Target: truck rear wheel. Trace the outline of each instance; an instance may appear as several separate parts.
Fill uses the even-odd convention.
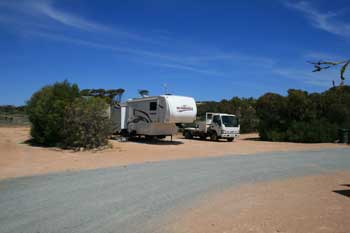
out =
[[[229,142],[231,142],[235,139],[233,138],[227,138],[228,143]]]
[[[218,136],[217,136],[216,132],[212,132],[210,136],[210,139],[213,141],[217,141],[218,140]]]
[[[192,133],[189,131],[185,131],[185,135],[184,135],[186,139],[192,139],[193,137]]]

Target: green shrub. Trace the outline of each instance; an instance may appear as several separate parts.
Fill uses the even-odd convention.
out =
[[[198,118],[202,120],[205,119],[205,112],[220,112],[224,113],[235,114],[240,120],[241,133],[257,132],[257,129],[259,120],[256,114],[256,99],[252,98],[242,98],[234,97],[229,100],[222,100],[218,102],[213,101],[203,102],[198,105]]]
[[[64,119],[64,114],[66,106],[70,105],[79,95],[79,89],[77,85],[65,81],[63,82],[58,82],[53,85],[49,85],[44,87],[32,95],[31,99],[27,103],[26,109],[31,125],[31,135],[35,142],[45,145],[52,146],[63,141],[63,134],[62,134]]]
[[[111,123],[108,116],[107,111],[108,106],[104,100],[98,97],[92,97],[88,98],[80,98],[76,99],[73,103],[66,108],[64,120],[63,134],[64,138],[63,143],[64,147],[71,148],[78,148],[82,147],[90,149],[95,148],[106,145],[108,142],[108,137],[112,132],[112,128]]]
[[[334,142],[337,137],[337,126],[331,123],[324,119],[320,120],[316,120],[311,122],[296,122],[292,123],[286,133],[286,141],[299,142],[315,143],[326,142]]]
[[[334,142],[337,138],[337,130],[340,128],[350,128],[350,86],[341,86],[332,88],[321,94],[314,93],[310,94],[304,91],[296,90],[289,90],[287,97],[271,93],[266,94],[258,99],[256,111],[259,118],[259,125],[258,129],[260,136],[263,140],[278,141],[305,142]]]
[[[258,129],[261,139],[266,140],[277,141],[284,140],[284,133],[287,128],[286,114],[287,104],[286,99],[282,96],[277,94],[271,93],[267,93],[258,99],[256,110],[257,115],[259,118],[259,122]]]

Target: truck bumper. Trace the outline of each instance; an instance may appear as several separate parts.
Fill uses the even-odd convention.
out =
[[[224,138],[235,138],[239,137],[239,134],[223,134],[219,137]]]

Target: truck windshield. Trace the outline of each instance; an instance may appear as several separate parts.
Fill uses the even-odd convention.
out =
[[[226,127],[238,127],[239,123],[239,121],[237,117],[233,116],[222,116],[222,122],[225,126]]]

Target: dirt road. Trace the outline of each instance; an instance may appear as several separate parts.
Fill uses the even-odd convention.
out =
[[[201,199],[189,209],[179,211],[174,213],[173,222],[166,231],[176,233],[211,233],[234,232],[249,232],[320,233],[349,232],[350,226],[350,171],[343,172],[286,179],[286,180],[245,185],[238,188],[233,188],[220,193],[213,194]]]
[[[98,152],[78,152],[66,151],[56,148],[51,148],[33,147],[23,142],[29,139],[29,128],[19,127],[0,127],[0,179],[46,173],[64,171],[87,169],[92,169],[122,165],[155,161],[207,157],[213,157],[227,155],[251,154],[264,152],[287,151],[314,150],[319,150],[325,148],[334,148],[349,147],[346,146],[328,143],[322,144],[281,143],[256,141],[257,134],[242,135],[240,139],[232,143],[224,142],[215,142],[195,140],[187,140],[180,137],[175,138],[173,142],[166,141],[155,144],[151,144],[134,142],[127,142],[123,143],[111,140],[113,148]]]
[[[270,232],[341,232],[349,226],[349,199],[332,191],[348,189],[340,184],[348,183],[349,172],[339,174],[333,178],[329,174],[340,171],[350,171],[350,148],[338,148],[307,152],[284,152],[268,153],[245,156],[230,156],[166,161],[109,168],[8,179],[0,181],[0,233],[15,233],[19,232],[34,233],[40,232],[51,233],[104,233],[108,232],[141,233],[171,232],[174,223],[181,223],[181,218],[196,208],[201,209],[196,203],[208,196],[215,207],[228,206],[222,209],[204,209],[195,219],[194,223],[203,224],[206,232],[224,232],[210,230],[215,227],[233,232],[261,232],[265,229]],[[300,185],[298,180],[279,184],[251,186],[242,189],[236,197],[232,190],[242,185],[274,181],[320,174],[330,178],[313,178]],[[253,227],[262,225],[267,227],[250,229],[243,225],[240,231],[234,231],[238,220]],[[205,225],[207,218],[214,226]],[[308,195],[318,196],[319,200],[306,196]],[[186,228],[177,228],[177,232],[181,230]],[[310,219],[312,224],[307,223]],[[190,225],[182,224],[183,227]]]

